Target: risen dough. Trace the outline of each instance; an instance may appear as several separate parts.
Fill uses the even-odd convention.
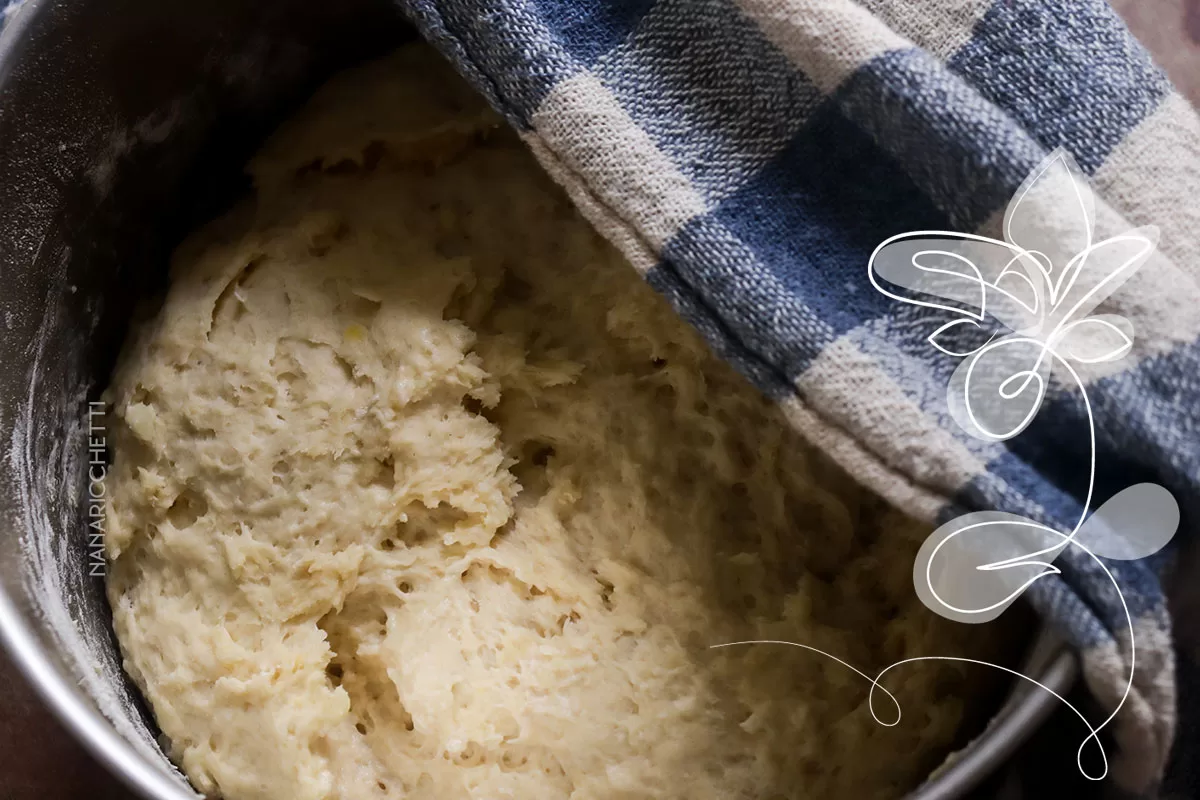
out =
[[[966,633],[927,614],[911,590],[911,560],[922,531],[885,508],[804,446],[775,409],[714,356],[571,207],[481,103],[424,49],[412,49],[335,79],[271,140],[252,165],[257,197],[194,236],[177,251],[166,305],[125,350],[110,392],[117,428],[109,515],[110,599],[129,672],[148,698],[174,757],[201,791],[238,800],[327,798],[546,799],[849,797],[896,796],[919,780],[954,739],[970,689],[960,665],[921,664],[893,672],[886,682],[905,706],[901,725],[882,728],[866,709],[867,682],[814,652],[763,644],[714,650],[709,645],[744,639],[782,639],[811,645],[870,672],[905,656],[961,653]]]

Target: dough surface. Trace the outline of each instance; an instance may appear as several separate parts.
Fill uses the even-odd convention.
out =
[[[819,653],[768,644],[709,649],[722,642],[778,638],[821,649],[869,673],[916,654],[995,657],[994,632],[948,624],[923,609],[911,588],[911,563],[925,530],[891,511],[802,443],[778,410],[724,364],[579,216],[516,139],[430,51],[415,46],[335,78],[268,142],[250,166],[256,194],[178,248],[163,309],[126,346],[109,390],[115,430],[108,519],[109,595],[128,670],[152,707],[175,759],[200,791],[237,800],[516,798],[522,800],[855,798],[900,797],[946,755],[982,677],[957,664],[925,663],[894,670],[885,681],[904,707],[902,723],[889,729],[871,719],[867,681]]]

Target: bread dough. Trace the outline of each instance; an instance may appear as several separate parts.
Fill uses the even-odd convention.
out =
[[[954,742],[978,673],[956,664],[925,663],[894,671],[885,683],[902,700],[904,720],[892,729],[876,723],[867,707],[868,682],[813,651],[762,644],[710,650],[721,642],[778,638],[818,648],[869,672],[908,655],[989,654],[977,631],[941,621],[921,607],[911,587],[911,559],[925,531],[884,506],[801,442],[777,409],[728,368],[582,219],[511,134],[430,51],[416,46],[336,78],[270,140],[251,165],[256,195],[179,247],[162,311],[127,344],[109,391],[115,430],[108,516],[109,596],[128,671],[146,696],[175,758],[199,791],[236,800],[305,800],[309,798],[728,799],[896,797],[918,782]]]

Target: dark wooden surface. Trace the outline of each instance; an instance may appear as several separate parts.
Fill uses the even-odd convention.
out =
[[[127,800],[133,796],[107,774],[42,707],[25,680],[5,656],[0,656],[0,800]]]
[[[133,796],[103,770],[41,706],[24,679],[0,653],[0,800],[130,800]],[[1113,4],[1126,18],[1134,32],[1145,42],[1181,89],[1195,104],[1200,96],[1200,0],[1113,0]]]

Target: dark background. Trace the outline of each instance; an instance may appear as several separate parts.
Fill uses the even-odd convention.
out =
[[[133,795],[106,773],[41,705],[23,678],[0,653],[0,800],[132,800]],[[1015,757],[1013,767],[981,789],[978,797],[1000,800],[1036,800],[1043,797],[1113,798],[1112,790],[1083,781],[1074,769],[1075,749],[1085,734],[1076,719],[1058,714]],[[1200,0],[1112,0],[1114,6],[1169,73],[1173,81],[1192,102],[1200,105]],[[1200,654],[1200,586],[1183,585],[1174,598],[1173,614],[1186,657]],[[1200,765],[1176,765],[1174,781],[1164,788],[1163,799],[1200,798],[1200,789],[1190,772],[1200,772]],[[1181,708],[1200,708],[1200,699],[1192,695],[1199,689],[1186,684],[1181,687]],[[1196,657],[1191,674],[1200,670],[1200,657]],[[1181,734],[1189,737],[1197,733],[1188,729]],[[1200,570],[1200,562],[1190,564]]]

